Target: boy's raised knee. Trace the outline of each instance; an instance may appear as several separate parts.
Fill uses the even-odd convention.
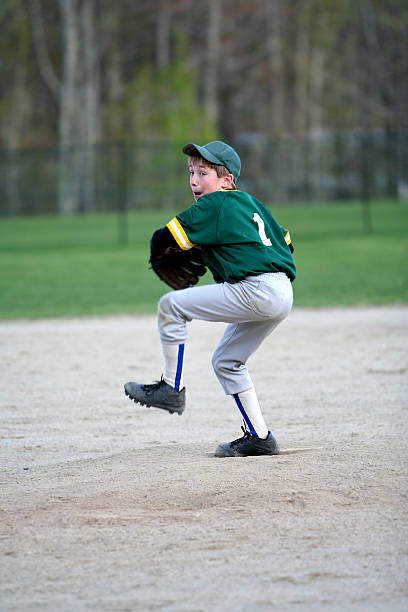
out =
[[[172,296],[173,292],[169,292],[165,294],[159,299],[158,306],[158,312],[159,316],[161,315],[165,316],[171,312],[172,308]]]

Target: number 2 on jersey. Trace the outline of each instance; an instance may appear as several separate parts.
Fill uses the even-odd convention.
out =
[[[265,225],[263,220],[258,213],[255,212],[253,216],[253,220],[258,226],[258,232],[262,242],[265,246],[272,246],[271,240],[266,236],[265,231]]]

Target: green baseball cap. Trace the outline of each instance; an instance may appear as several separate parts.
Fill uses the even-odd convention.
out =
[[[197,155],[214,164],[225,166],[234,177],[235,182],[239,178],[241,169],[241,162],[240,158],[234,149],[229,145],[221,141],[214,141],[202,146],[192,143],[190,143],[185,145],[182,150],[186,155],[192,156]]]

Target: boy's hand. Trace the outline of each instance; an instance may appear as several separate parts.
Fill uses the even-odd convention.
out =
[[[199,278],[205,274],[207,269],[204,263],[200,247],[196,246],[188,250],[184,250],[173,247],[168,247],[161,256],[150,259],[151,267],[161,280],[171,287],[176,290],[184,289],[194,285],[198,282]]]

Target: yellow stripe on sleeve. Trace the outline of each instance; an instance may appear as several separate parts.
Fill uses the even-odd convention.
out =
[[[285,234],[284,238],[288,246],[289,245],[291,244],[291,239],[289,231]]]
[[[192,248],[195,244],[190,241],[187,236],[183,228],[180,223],[175,216],[167,225],[167,226],[177,243],[180,248],[184,250],[188,250]]]

